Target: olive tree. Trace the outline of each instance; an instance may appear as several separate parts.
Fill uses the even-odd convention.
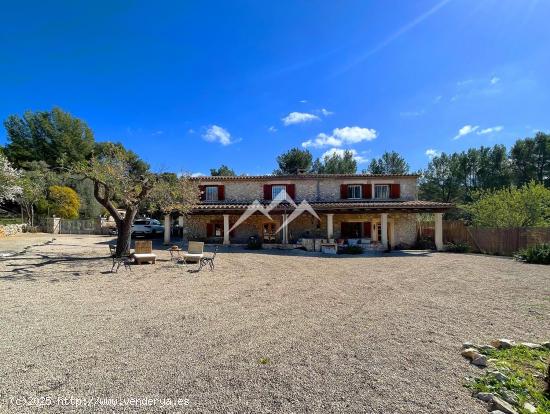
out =
[[[94,195],[97,200],[109,213],[115,221],[118,231],[116,257],[128,253],[130,246],[131,226],[140,208],[155,206],[165,211],[180,209],[184,210],[198,199],[198,188],[194,200],[191,191],[184,193],[180,188],[192,188],[185,178],[177,178],[175,183],[151,172],[148,164],[143,161],[133,152],[125,149],[119,144],[103,143],[97,145],[95,153],[89,160],[78,164],[73,171],[83,177],[89,178],[94,184]]]

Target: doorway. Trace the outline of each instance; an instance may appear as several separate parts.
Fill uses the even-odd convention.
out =
[[[263,241],[267,243],[274,243],[276,239],[276,224],[274,223],[264,223],[263,226],[263,232],[262,230],[263,237]]]

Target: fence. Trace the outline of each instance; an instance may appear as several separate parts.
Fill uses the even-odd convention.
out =
[[[550,243],[550,228],[536,228],[532,227],[512,228],[479,228],[466,226],[462,221],[443,221],[443,239],[444,243],[454,243],[458,242],[467,243],[470,247],[471,251],[484,253],[510,256],[519,250],[540,243]],[[429,237],[433,237],[434,231],[433,224],[427,224],[423,223],[418,229],[420,236]]]

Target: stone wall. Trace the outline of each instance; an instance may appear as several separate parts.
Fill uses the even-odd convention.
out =
[[[263,184],[295,184],[296,190],[296,201],[335,201],[340,200],[340,184],[395,184],[399,183],[401,186],[401,200],[413,200],[417,198],[416,177],[385,178],[381,177],[377,178],[355,178],[343,179],[323,178],[317,179],[313,178],[301,179],[279,179],[275,176],[268,179],[237,179],[233,181],[229,180],[205,180],[198,183],[201,185],[225,185],[225,201],[233,201],[250,202],[254,200],[259,200],[263,199]]]
[[[6,225],[0,225],[0,237],[5,237],[14,235],[23,232],[26,226],[25,224],[10,224]]]

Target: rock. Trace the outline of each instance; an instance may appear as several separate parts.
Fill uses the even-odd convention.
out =
[[[488,345],[483,345],[478,349],[485,351],[491,350],[495,350],[496,348],[494,346]]]
[[[542,345],[541,344],[525,342],[523,342],[520,344],[531,349],[541,349],[542,347]]]
[[[464,349],[461,353],[462,356],[470,360],[472,360],[478,355],[480,355],[477,349],[473,348],[466,348],[468,349]]]
[[[518,414],[518,413],[514,408],[512,405],[500,398],[495,396],[492,400],[491,403],[491,408],[494,410],[499,410],[506,414]]]
[[[514,392],[507,390],[503,390],[501,393],[503,399],[510,404],[514,406],[517,406],[518,404],[518,400],[517,396]]]
[[[502,373],[498,371],[497,370],[494,374],[495,378],[500,382],[504,382],[508,381],[508,377]]]
[[[491,402],[494,396],[492,393],[482,392],[478,392],[480,393],[474,394],[475,398],[479,399],[482,401],[487,402]]]
[[[507,339],[499,339],[491,341],[491,345],[496,348],[499,349],[507,349],[512,348],[515,344],[515,342],[511,340]]]
[[[546,342],[545,342],[541,344],[541,346],[547,349],[550,349],[550,341]]]
[[[536,407],[535,407],[529,403],[524,403],[523,408],[529,412],[532,413],[536,413]]]
[[[505,413],[499,410],[493,410],[495,411],[490,411],[490,414],[505,414]]]
[[[484,355],[478,354],[477,355],[474,359],[472,359],[471,363],[477,366],[484,367],[488,366],[487,365],[487,359]]]
[[[468,342],[464,342],[462,346],[462,349],[475,348],[476,348],[475,344],[472,343],[467,341]]]

